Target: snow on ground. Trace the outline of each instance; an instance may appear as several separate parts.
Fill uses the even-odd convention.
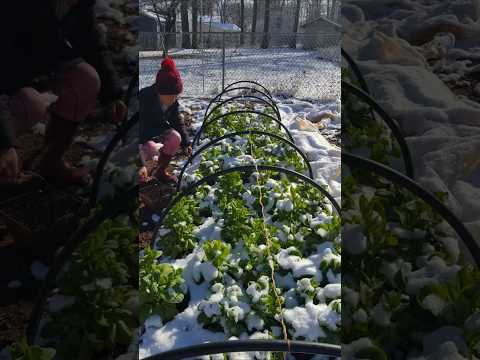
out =
[[[242,80],[253,80],[261,83],[274,94],[307,99],[340,99],[340,64],[323,58],[324,51],[308,51],[285,48],[263,49],[241,49],[226,49],[225,74],[226,72],[225,85]],[[171,55],[175,60],[184,81],[184,95],[210,95],[221,92],[222,76],[222,49],[209,49],[207,50],[190,50],[172,51]],[[154,80],[161,61],[160,52],[141,52],[139,61],[140,71],[140,88],[150,85]],[[338,48],[333,48],[327,52],[338,52]],[[336,56],[329,54],[328,58]]]
[[[340,202],[340,154],[340,149],[329,143],[314,124],[306,119],[316,119],[323,118],[325,134],[331,133],[337,135],[340,128],[340,104],[336,102],[310,102],[291,98],[286,100],[276,99],[283,121],[291,132],[297,145],[304,151],[311,163],[314,173],[314,178],[318,183],[328,185],[329,192]],[[139,352],[139,358],[143,358],[157,353],[173,349],[201,343],[226,340],[225,335],[203,329],[197,322],[199,311],[197,307],[200,300],[204,298],[208,290],[204,283],[199,286],[193,280],[193,269],[198,261],[195,252],[183,259],[175,261],[175,266],[184,268],[184,277],[192,294],[188,307],[171,321],[166,324],[148,321],[144,332],[140,339]],[[191,111],[194,118],[193,128],[198,128],[201,124],[209,100],[190,98],[184,98],[180,100],[182,110]],[[321,309],[317,307],[312,307],[311,312],[319,313]],[[324,114],[330,114],[330,116],[322,118]],[[305,326],[309,325],[308,320]]]
[[[480,63],[478,56],[480,45],[480,21],[475,22],[475,12],[472,1],[430,1],[428,5],[420,2],[409,2],[406,8],[396,11],[394,6],[386,8],[380,13],[374,13],[373,2],[365,2],[347,6],[344,11],[345,47],[357,60],[375,99],[398,121],[407,135],[407,139],[416,167],[416,178],[431,191],[449,191],[449,206],[468,227],[479,243],[480,241],[480,105],[473,94],[458,96],[453,91],[460,82],[465,88],[479,86],[473,74],[478,74]],[[419,39],[423,39],[419,47],[411,44]]]

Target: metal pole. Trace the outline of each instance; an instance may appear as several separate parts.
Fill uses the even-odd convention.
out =
[[[203,0],[201,0],[200,3],[200,43],[201,53],[202,73],[202,94],[205,94],[205,75],[204,56],[204,52],[203,31]]]
[[[222,37],[222,91],[224,91],[225,87],[225,32],[223,32]]]

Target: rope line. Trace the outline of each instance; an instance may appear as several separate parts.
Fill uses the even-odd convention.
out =
[[[270,274],[272,287],[279,310],[280,310],[279,315],[283,335],[284,339],[287,343],[288,349],[290,353],[290,342],[288,338],[288,334],[287,329],[283,315],[282,308],[282,301],[277,289],[275,278],[275,272],[272,254],[271,251],[272,245],[271,236],[267,228],[266,223],[266,216],[265,209],[263,201],[263,194],[261,185],[258,185],[259,193],[259,202],[261,210],[262,220],[262,230],[267,243],[266,245],[268,262],[270,270]],[[257,182],[259,184],[260,177],[260,173],[254,153],[254,143],[252,140],[253,135],[251,133],[248,137],[250,147],[250,151],[256,171],[259,175]],[[285,353],[283,353],[284,360],[288,359],[287,358]],[[251,126],[251,119],[250,124]]]

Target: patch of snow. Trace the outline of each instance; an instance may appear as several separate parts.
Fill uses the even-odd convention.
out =
[[[276,256],[276,260],[283,269],[287,270],[291,270],[294,278],[298,278],[304,276],[315,276],[319,270],[317,268],[312,260],[302,258],[298,256],[289,254],[297,249],[292,247],[287,249],[281,249]]]
[[[302,337],[309,341],[317,341],[326,336],[325,332],[321,329],[320,322],[320,317],[325,320],[329,311],[328,306],[324,304],[319,305],[315,305],[312,303],[308,303],[303,307],[296,307],[292,309],[284,309],[283,316],[286,322],[292,326],[294,330],[293,335],[294,338]]]

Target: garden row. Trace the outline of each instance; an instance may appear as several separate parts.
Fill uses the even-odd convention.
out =
[[[343,303],[342,350],[347,358],[413,358],[429,359],[452,358],[471,358],[480,355],[480,270],[480,248],[464,225],[445,205],[448,193],[431,194],[415,181],[411,155],[401,130],[369,93],[367,85],[354,61],[343,51],[345,63],[343,74],[342,143],[349,152],[342,152],[342,215],[343,269],[342,297]]]
[[[179,178],[179,193],[163,213],[152,244],[142,252],[140,262],[140,310],[143,327],[140,342],[140,357],[165,358],[178,356],[188,347],[207,342],[220,342],[208,350],[212,358],[219,352],[243,350],[246,343],[254,352],[229,354],[229,358],[247,357],[260,359],[277,356],[266,351],[279,349],[272,340],[282,341],[285,350],[286,340],[301,341],[299,345],[316,342],[308,352],[339,357],[339,348],[320,343],[339,344],[341,316],[341,253],[339,207],[331,195],[312,178],[313,174],[307,157],[294,143],[290,133],[281,120],[279,111],[268,91],[257,84],[244,82],[231,85],[211,102],[205,113],[204,122],[196,134],[194,153],[183,165]],[[203,347],[193,347],[195,355],[206,354]]]

